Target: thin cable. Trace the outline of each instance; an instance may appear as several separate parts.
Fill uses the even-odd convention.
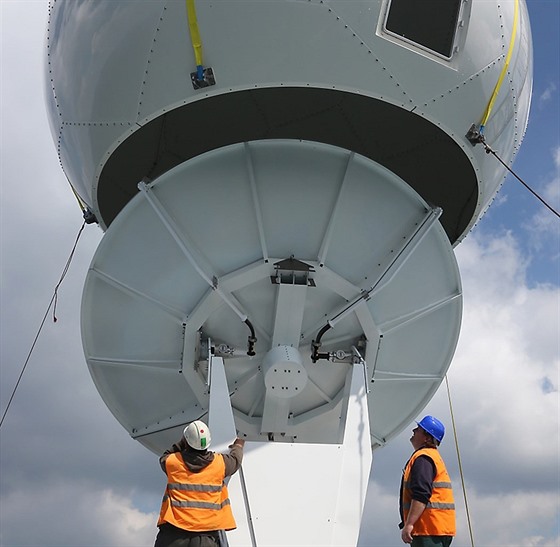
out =
[[[77,235],[74,245],[66,263],[58,283],[55,288],[53,297],[54,301],[53,314],[53,322],[57,322],[56,311],[57,302],[58,296],[58,290],[64,279],[67,273],[73,258],[79,240],[86,224],[86,221],[84,221]]]
[[[445,379],[449,404],[450,411],[453,430],[458,462],[465,505],[466,509],[466,513],[469,531],[471,542],[471,546],[475,547],[471,521],[469,507],[467,499],[467,495],[465,486],[463,470],[458,441],[455,422],[452,404],[448,378],[445,374]]]
[[[79,231],[75,242],[69,257],[64,268],[59,281],[55,287],[53,295],[47,308],[33,342],[23,366],[4,412],[0,421],[0,429],[4,422],[5,418],[13,400],[35,347],[54,301],[56,308],[57,291],[66,275],[75,252],[79,240],[85,226],[86,222],[84,221]],[[53,321],[56,322],[56,318],[53,311]]]
[[[560,218],[560,214],[539,195],[510,168],[498,155],[483,139],[481,141],[487,153],[490,153],[495,156],[498,161],[528,190],[546,207],[555,215]]]

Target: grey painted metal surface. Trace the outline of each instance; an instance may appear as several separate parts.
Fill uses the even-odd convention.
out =
[[[506,59],[513,29],[517,29],[509,69],[486,127],[487,142],[511,162],[521,142],[528,115],[532,76],[532,46],[525,3],[521,0],[517,26],[513,25],[515,2],[462,2],[452,56],[449,60],[383,29],[389,2],[306,1],[198,2],[197,9],[206,65],[214,69],[216,85],[194,90],[189,77],[195,63],[184,2],[177,1],[145,2],[53,2],[48,35],[48,101],[52,128],[65,172],[83,199],[91,206],[103,226],[107,226],[136,191],[136,183],[147,175],[153,179],[173,166],[207,150],[229,144],[265,138],[300,138],[329,143],[362,153],[396,172],[426,199],[444,209],[442,221],[452,243],[463,237],[488,205],[504,177],[505,170],[464,138],[469,126],[480,121]]]

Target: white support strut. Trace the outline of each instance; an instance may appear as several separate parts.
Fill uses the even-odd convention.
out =
[[[288,545],[305,545],[311,547],[341,546],[356,547],[372,461],[369,418],[363,363],[358,362],[349,369],[345,388],[347,405],[341,411],[342,444],[313,444],[273,442],[264,443],[250,442],[246,443],[242,477],[234,476],[229,484],[230,498],[239,529],[227,533],[230,547],[282,547]],[[210,429],[214,422],[211,399]],[[212,383],[216,381],[216,368]]]
[[[209,400],[208,425],[212,435],[212,450],[216,452],[227,452],[229,446],[237,436],[224,367],[223,358],[210,355],[209,360],[210,393]],[[249,501],[243,475],[242,467],[237,474],[231,477],[228,484],[229,489],[239,493],[235,495],[232,503],[235,517],[238,525],[237,535],[240,539],[240,545],[256,547],[250,514]]]

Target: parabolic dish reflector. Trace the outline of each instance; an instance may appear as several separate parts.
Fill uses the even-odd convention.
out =
[[[368,396],[372,445],[382,445],[412,421],[437,389],[451,361],[459,333],[462,306],[460,280],[452,248],[438,218],[441,211],[428,205],[405,181],[372,160],[340,148],[314,142],[287,140],[266,140],[225,146],[186,161],[152,181],[140,182],[140,190],[109,227],[95,255],[85,285],[82,307],[83,342],[89,370],[107,406],[131,435],[158,454],[175,442],[186,422],[205,416],[208,409],[208,352],[223,356],[236,429],[248,439],[332,444],[340,441],[339,423],[347,402],[345,380],[352,361],[362,356],[370,390]],[[319,340],[315,354],[311,343]]]

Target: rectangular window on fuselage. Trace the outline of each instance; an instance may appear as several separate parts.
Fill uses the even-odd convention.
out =
[[[461,3],[461,0],[392,0],[390,4],[385,25],[385,29],[389,32],[433,51],[447,58],[451,58]]]

